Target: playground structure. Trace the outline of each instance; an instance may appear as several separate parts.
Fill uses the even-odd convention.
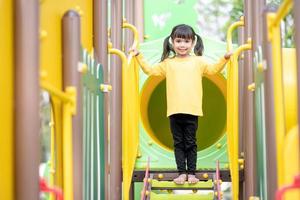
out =
[[[299,188],[299,124],[300,80],[300,52],[295,50],[300,46],[300,1],[285,0],[277,10],[273,10],[262,0],[244,0],[244,15],[228,28],[226,44],[203,37],[207,55],[212,62],[227,50],[234,53],[226,69],[218,75],[204,78],[204,110],[208,114],[199,120],[198,144],[197,175],[202,181],[193,187],[189,186],[177,187],[169,182],[177,175],[165,110],[165,88],[163,79],[144,75],[131,55],[124,52],[132,45],[139,47],[150,63],[158,62],[161,52],[160,48],[165,32],[155,34],[153,41],[145,36],[150,26],[149,7],[152,1],[116,0],[70,0],[50,1],[0,0],[0,27],[6,27],[0,33],[0,53],[3,67],[0,76],[0,156],[1,160],[0,177],[0,199],[39,199],[41,191],[49,193],[48,199],[96,199],[194,199],[222,199],[221,182],[231,182],[231,199],[280,199],[291,200],[300,199]],[[50,155],[43,178],[39,177],[40,155],[40,114],[39,110],[41,89],[50,95]],[[280,22],[291,10],[294,14],[295,28],[295,48],[285,48],[281,46]],[[240,44],[232,44],[233,31],[240,31]],[[174,194],[172,190],[193,189],[195,194]],[[203,189],[211,190],[208,194],[197,193]]]

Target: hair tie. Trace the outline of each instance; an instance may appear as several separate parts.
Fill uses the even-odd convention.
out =
[[[195,33],[194,42],[194,47],[197,43],[197,39],[198,41],[197,35]]]
[[[173,46],[172,38],[170,36],[168,41],[171,46]]]

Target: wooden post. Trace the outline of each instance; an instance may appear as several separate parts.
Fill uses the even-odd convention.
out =
[[[15,157],[15,196],[16,200],[20,200],[39,199],[39,179],[40,147],[40,136],[39,138],[40,126],[39,108],[40,98],[39,73],[39,3],[35,0],[15,0],[14,5],[15,17],[14,35],[15,39],[14,46],[15,61],[14,59],[15,71],[15,90],[14,99],[15,103],[15,107],[14,111],[15,115],[15,121],[14,125],[15,135],[14,151]]]
[[[122,65],[120,59],[113,54],[111,58],[110,69],[110,82],[112,86],[112,90],[110,94],[111,99],[110,100],[110,192],[109,192],[111,200],[116,200],[121,199],[122,195],[122,104]],[[122,48],[122,23],[123,19],[122,10],[122,0],[111,0],[111,41],[114,48],[121,50]]]
[[[253,109],[254,111],[254,98],[252,93],[246,90],[244,90],[243,100],[244,110],[242,114],[243,116],[243,131],[245,142],[244,141],[245,147],[245,158],[246,162],[245,167],[245,195],[244,199],[248,199],[251,196],[256,193],[255,184],[256,186],[256,156],[255,158],[256,152],[256,148],[255,135],[254,122],[253,118],[254,114]],[[246,51],[244,58],[244,75],[243,79],[246,86],[253,82],[252,57],[252,51]],[[251,37],[252,23],[251,10],[256,8],[252,8],[252,0],[244,0],[245,20],[245,40]]]
[[[80,59],[81,40],[80,39],[81,34],[80,31],[80,18],[79,14],[74,11],[69,11],[64,14],[62,21],[62,51],[63,55],[62,59],[63,67],[63,89],[69,86],[75,86],[77,91],[76,104],[76,114],[72,120],[73,147],[73,177],[74,200],[81,200],[83,196],[82,189],[83,188],[82,183],[82,174],[83,168],[82,170],[83,161],[82,157],[83,153],[82,141],[83,133],[83,128],[82,105],[81,86],[80,81],[81,77],[78,71],[78,66]]]

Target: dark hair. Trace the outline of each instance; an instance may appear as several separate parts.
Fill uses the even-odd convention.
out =
[[[204,48],[202,39],[201,38],[198,34],[196,34],[192,27],[188,25],[184,24],[180,24],[180,25],[175,26],[172,30],[171,34],[166,38],[165,39],[163,45],[163,53],[161,58],[161,62],[162,61],[169,57],[169,56],[171,52],[175,54],[175,52],[172,46],[169,42],[170,37],[172,41],[176,38],[190,39],[194,42],[197,36],[197,42],[194,48],[194,51],[195,55],[200,56],[202,56]]]

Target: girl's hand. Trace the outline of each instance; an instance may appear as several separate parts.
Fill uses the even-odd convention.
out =
[[[233,53],[231,52],[227,52],[224,56],[224,58],[227,60],[231,58],[229,57],[231,57]]]
[[[135,48],[130,47],[132,48],[129,49],[129,53],[133,56],[135,56],[139,55],[140,52]]]

